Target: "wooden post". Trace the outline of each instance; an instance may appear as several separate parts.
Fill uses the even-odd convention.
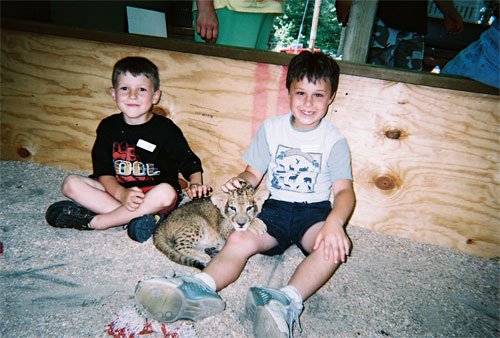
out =
[[[378,0],[353,0],[350,12],[348,25],[346,30],[345,43],[343,50],[343,56],[342,60],[357,63],[366,63],[372,30],[377,8]]]
[[[312,24],[311,29],[309,45],[309,49],[314,52],[315,43],[316,39],[318,22],[319,18],[319,14],[321,5],[321,0],[315,0],[315,1]]]

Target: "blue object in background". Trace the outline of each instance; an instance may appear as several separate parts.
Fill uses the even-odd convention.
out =
[[[463,50],[454,58],[446,64],[441,73],[446,74],[463,76],[500,89],[500,79],[499,68],[500,52],[499,48],[500,38],[500,33],[499,20],[497,18],[487,30],[483,32],[478,40],[472,43]]]

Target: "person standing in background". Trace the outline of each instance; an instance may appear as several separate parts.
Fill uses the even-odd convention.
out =
[[[424,42],[427,31],[427,19],[428,1],[407,1],[379,0],[376,17],[374,23],[370,48],[367,63],[414,70],[423,70]],[[453,35],[461,33],[464,27],[462,18],[455,6],[453,0],[433,0],[437,7],[444,15],[444,24],[448,34]],[[344,26],[348,25],[350,7],[353,0],[336,0],[336,10],[338,21]]]
[[[500,36],[499,9],[500,2],[498,0],[493,3],[492,9],[494,21],[491,23],[490,27],[481,34],[480,38],[469,45],[445,65],[441,74],[445,74],[463,76],[486,84],[500,89]]]
[[[273,21],[276,16],[284,13],[284,4],[283,0],[195,0],[193,3],[193,24],[195,32],[195,41],[202,42],[212,43],[263,50],[267,49]]]

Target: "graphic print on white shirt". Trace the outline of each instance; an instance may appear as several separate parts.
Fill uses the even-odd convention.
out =
[[[275,156],[275,167],[271,169],[272,177],[271,182],[272,188],[303,193],[313,193],[317,178],[321,170],[321,153],[305,152],[300,149],[289,147],[279,144]]]

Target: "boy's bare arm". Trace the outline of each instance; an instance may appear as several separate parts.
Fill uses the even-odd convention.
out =
[[[104,186],[106,192],[107,192],[117,200],[129,210],[133,211],[138,208],[143,201],[145,195],[140,188],[136,187],[129,188],[127,189],[120,185],[114,176],[100,176],[98,179],[100,183]]]
[[[241,187],[239,181],[242,180],[246,181],[254,187],[257,187],[260,183],[264,175],[255,169],[248,165],[247,166],[244,171],[237,175],[237,176],[230,179],[221,187],[222,191],[227,192],[235,189]]]
[[[122,200],[122,196],[125,190],[125,188],[124,187],[120,185],[115,177],[110,175],[105,175],[107,176],[100,176],[98,179],[100,183],[104,186],[106,192],[112,196],[116,199],[120,201]]]
[[[189,178],[189,182],[190,184],[186,192],[187,193],[189,198],[194,199],[192,198],[199,197],[208,196],[208,195],[212,190],[211,186],[205,185],[203,183],[203,179],[202,172],[196,172],[192,174],[191,174]]]
[[[326,261],[332,259],[335,264],[340,261],[344,262],[350,250],[350,241],[345,232],[344,226],[352,212],[354,208],[355,198],[351,180],[346,180],[334,181],[333,189],[334,201],[333,208],[325,221],[325,224],[317,235],[313,249],[318,249],[323,242],[324,246],[324,252]]]
[[[333,190],[334,202],[332,211],[328,218],[332,217],[340,224],[338,225],[344,226],[352,212],[354,208],[355,200],[354,192],[353,190],[352,181],[347,179],[335,181],[333,185]]]

